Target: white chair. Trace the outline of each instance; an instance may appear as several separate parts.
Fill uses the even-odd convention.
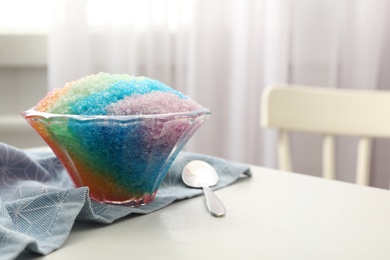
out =
[[[279,169],[288,171],[292,171],[288,131],[295,131],[323,134],[323,162],[322,171],[324,178],[335,179],[335,135],[355,136],[359,137],[357,161],[356,184],[369,185],[369,175],[372,138],[377,137],[390,138],[390,91],[360,90],[326,88],[309,86],[287,85],[269,85],[263,92],[261,106],[261,126],[279,129],[278,149]]]

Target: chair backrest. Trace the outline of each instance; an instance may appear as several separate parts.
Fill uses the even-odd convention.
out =
[[[322,87],[291,85],[282,84],[269,86],[263,91],[261,106],[261,126],[279,129],[278,151],[279,169],[292,171],[288,131],[297,131],[323,134],[323,177],[330,179],[335,179],[335,145],[334,136],[338,135],[355,136],[359,137],[357,163],[356,184],[369,185],[369,174],[372,138],[379,137],[390,138],[390,91],[360,90],[326,88]]]

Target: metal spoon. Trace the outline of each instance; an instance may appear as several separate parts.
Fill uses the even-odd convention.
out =
[[[182,179],[185,184],[191,187],[196,188],[203,188],[206,200],[207,207],[209,211],[213,216],[217,217],[221,217],[225,215],[225,207],[219,199],[213,192],[209,187],[216,185],[218,181],[218,177],[217,173],[213,167],[209,164],[203,161],[195,160],[188,163],[184,168],[182,174]]]

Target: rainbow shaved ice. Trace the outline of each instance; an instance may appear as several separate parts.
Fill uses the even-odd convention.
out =
[[[126,113],[120,112],[120,115],[143,114],[138,110],[153,112],[153,114],[159,114],[169,112],[185,112],[193,110],[199,107],[198,104],[181,93],[158,81],[144,77],[135,77],[124,74],[118,74],[98,73],[67,84],[62,88],[57,89],[49,93],[44,99],[39,102],[35,108],[38,111],[59,114],[90,115],[115,115],[115,111],[121,110],[116,108],[117,104],[123,108],[125,106],[135,113]],[[133,109],[132,104],[134,99],[138,99],[137,109]],[[165,98],[170,99],[175,102],[164,102],[165,106],[161,105]],[[186,103],[182,108],[181,103]],[[172,99],[173,95],[178,98]],[[110,111],[106,111],[108,106]],[[121,101],[125,99],[127,102]],[[142,105],[139,106],[141,100]]]
[[[210,111],[183,94],[158,81],[144,77],[135,77],[127,75],[100,73],[68,83],[63,87],[50,92],[32,109],[21,113],[48,144],[66,168],[76,187],[88,186],[90,191],[90,197],[97,201],[134,206],[144,205],[152,201],[167,171],[178,153],[189,139],[210,115]]]

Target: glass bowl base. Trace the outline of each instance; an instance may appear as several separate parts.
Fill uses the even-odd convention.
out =
[[[145,194],[144,196],[137,198],[132,198],[128,200],[123,201],[119,201],[105,200],[103,201],[96,199],[92,196],[90,197],[95,201],[101,203],[111,204],[116,205],[131,207],[137,207],[146,205],[153,201],[155,196],[157,192],[157,190],[150,194]]]

